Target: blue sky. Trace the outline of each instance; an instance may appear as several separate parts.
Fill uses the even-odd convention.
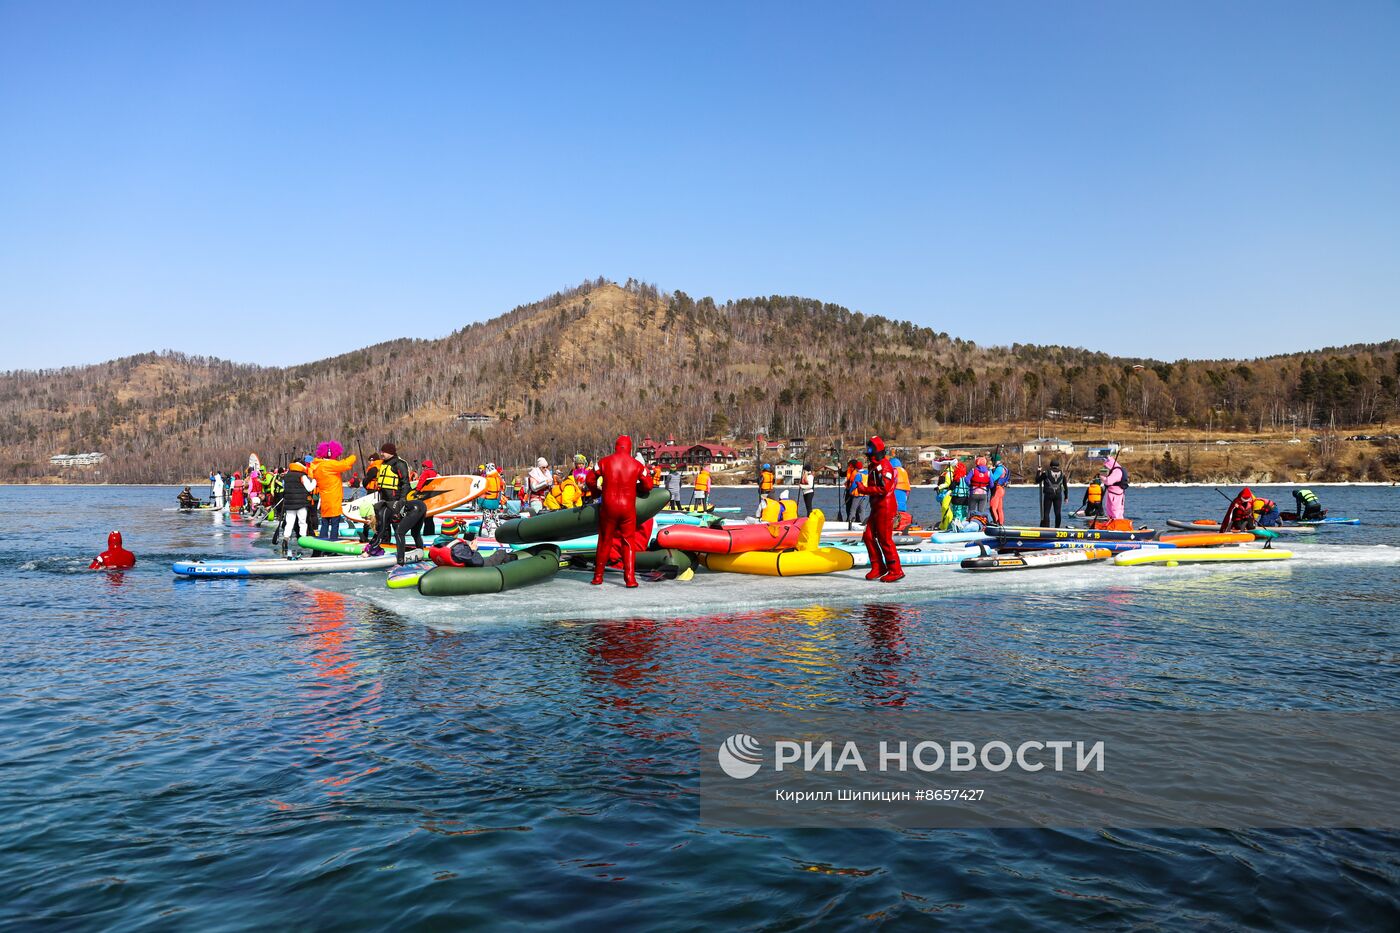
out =
[[[530,3],[0,3],[0,309],[12,325],[0,348],[0,369],[83,363],[163,347],[279,365],[318,358],[398,335],[436,336],[590,277],[639,278],[696,295],[801,294],[920,323],[985,343],[1056,342],[1158,358],[1260,354],[1400,335],[1400,3],[1356,0],[1345,3]]]

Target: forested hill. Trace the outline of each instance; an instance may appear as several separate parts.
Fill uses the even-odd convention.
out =
[[[0,374],[0,409],[9,442],[0,447],[0,480],[21,481],[55,475],[48,458],[56,453],[105,452],[99,478],[114,482],[170,482],[243,461],[251,450],[272,458],[331,437],[365,453],[387,436],[411,459],[427,455],[458,470],[488,459],[511,465],[605,449],[618,431],[682,438],[859,435],[875,430],[896,438],[939,437],[964,425],[1034,420],[1052,412],[1075,423],[1130,424],[1251,431],[1323,424],[1368,425],[1396,416],[1400,342],[1337,348],[1248,361],[1161,361],[1117,358],[1083,349],[1038,346],[982,347],[934,330],[804,298],[767,297],[719,303],[630,281],[622,286],[599,279],[438,339],[401,339],[292,368],[250,366],[168,352],[144,354],[98,365]],[[472,411],[499,420],[473,428],[453,418]]]

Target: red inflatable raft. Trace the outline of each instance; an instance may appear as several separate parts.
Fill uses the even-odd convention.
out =
[[[714,528],[676,524],[663,527],[658,532],[655,540],[656,546],[706,554],[734,554],[758,551],[786,550],[796,547],[801,530],[806,522],[806,517],[774,523],[764,523],[728,528]]]

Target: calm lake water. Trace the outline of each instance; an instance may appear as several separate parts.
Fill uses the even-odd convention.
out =
[[[879,924],[1004,929],[1093,927],[1395,929],[1400,922],[1400,834],[1365,831],[715,831],[698,825],[696,718],[705,709],[1400,709],[1400,489],[1320,489],[1326,505],[1366,523],[1288,545],[1303,557],[1287,564],[1226,568],[1080,568],[986,579],[945,567],[913,569],[898,587],[842,577],[784,580],[706,574],[693,581],[590,588],[580,575],[500,596],[438,601],[384,588],[379,574],[282,581],[182,581],[169,573],[174,558],[265,555],[256,530],[240,520],[170,512],[175,489],[6,488],[0,500],[0,923],[63,929],[443,927],[828,929]],[[1149,525],[1168,517],[1219,516],[1226,502],[1210,489],[1131,489],[1128,512]],[[141,561],[133,572],[110,576],[83,569],[116,527]],[[1033,522],[1032,491],[1012,490],[1011,519]],[[753,492],[720,491],[720,504],[752,501]],[[914,511],[928,517],[932,493],[921,491]]]

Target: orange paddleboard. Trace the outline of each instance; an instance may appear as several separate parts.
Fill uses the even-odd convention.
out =
[[[1159,537],[1160,542],[1174,544],[1177,548],[1200,547],[1213,547],[1227,545],[1253,543],[1255,539],[1254,535],[1247,533],[1199,533],[1186,532],[1178,534],[1164,534]]]

